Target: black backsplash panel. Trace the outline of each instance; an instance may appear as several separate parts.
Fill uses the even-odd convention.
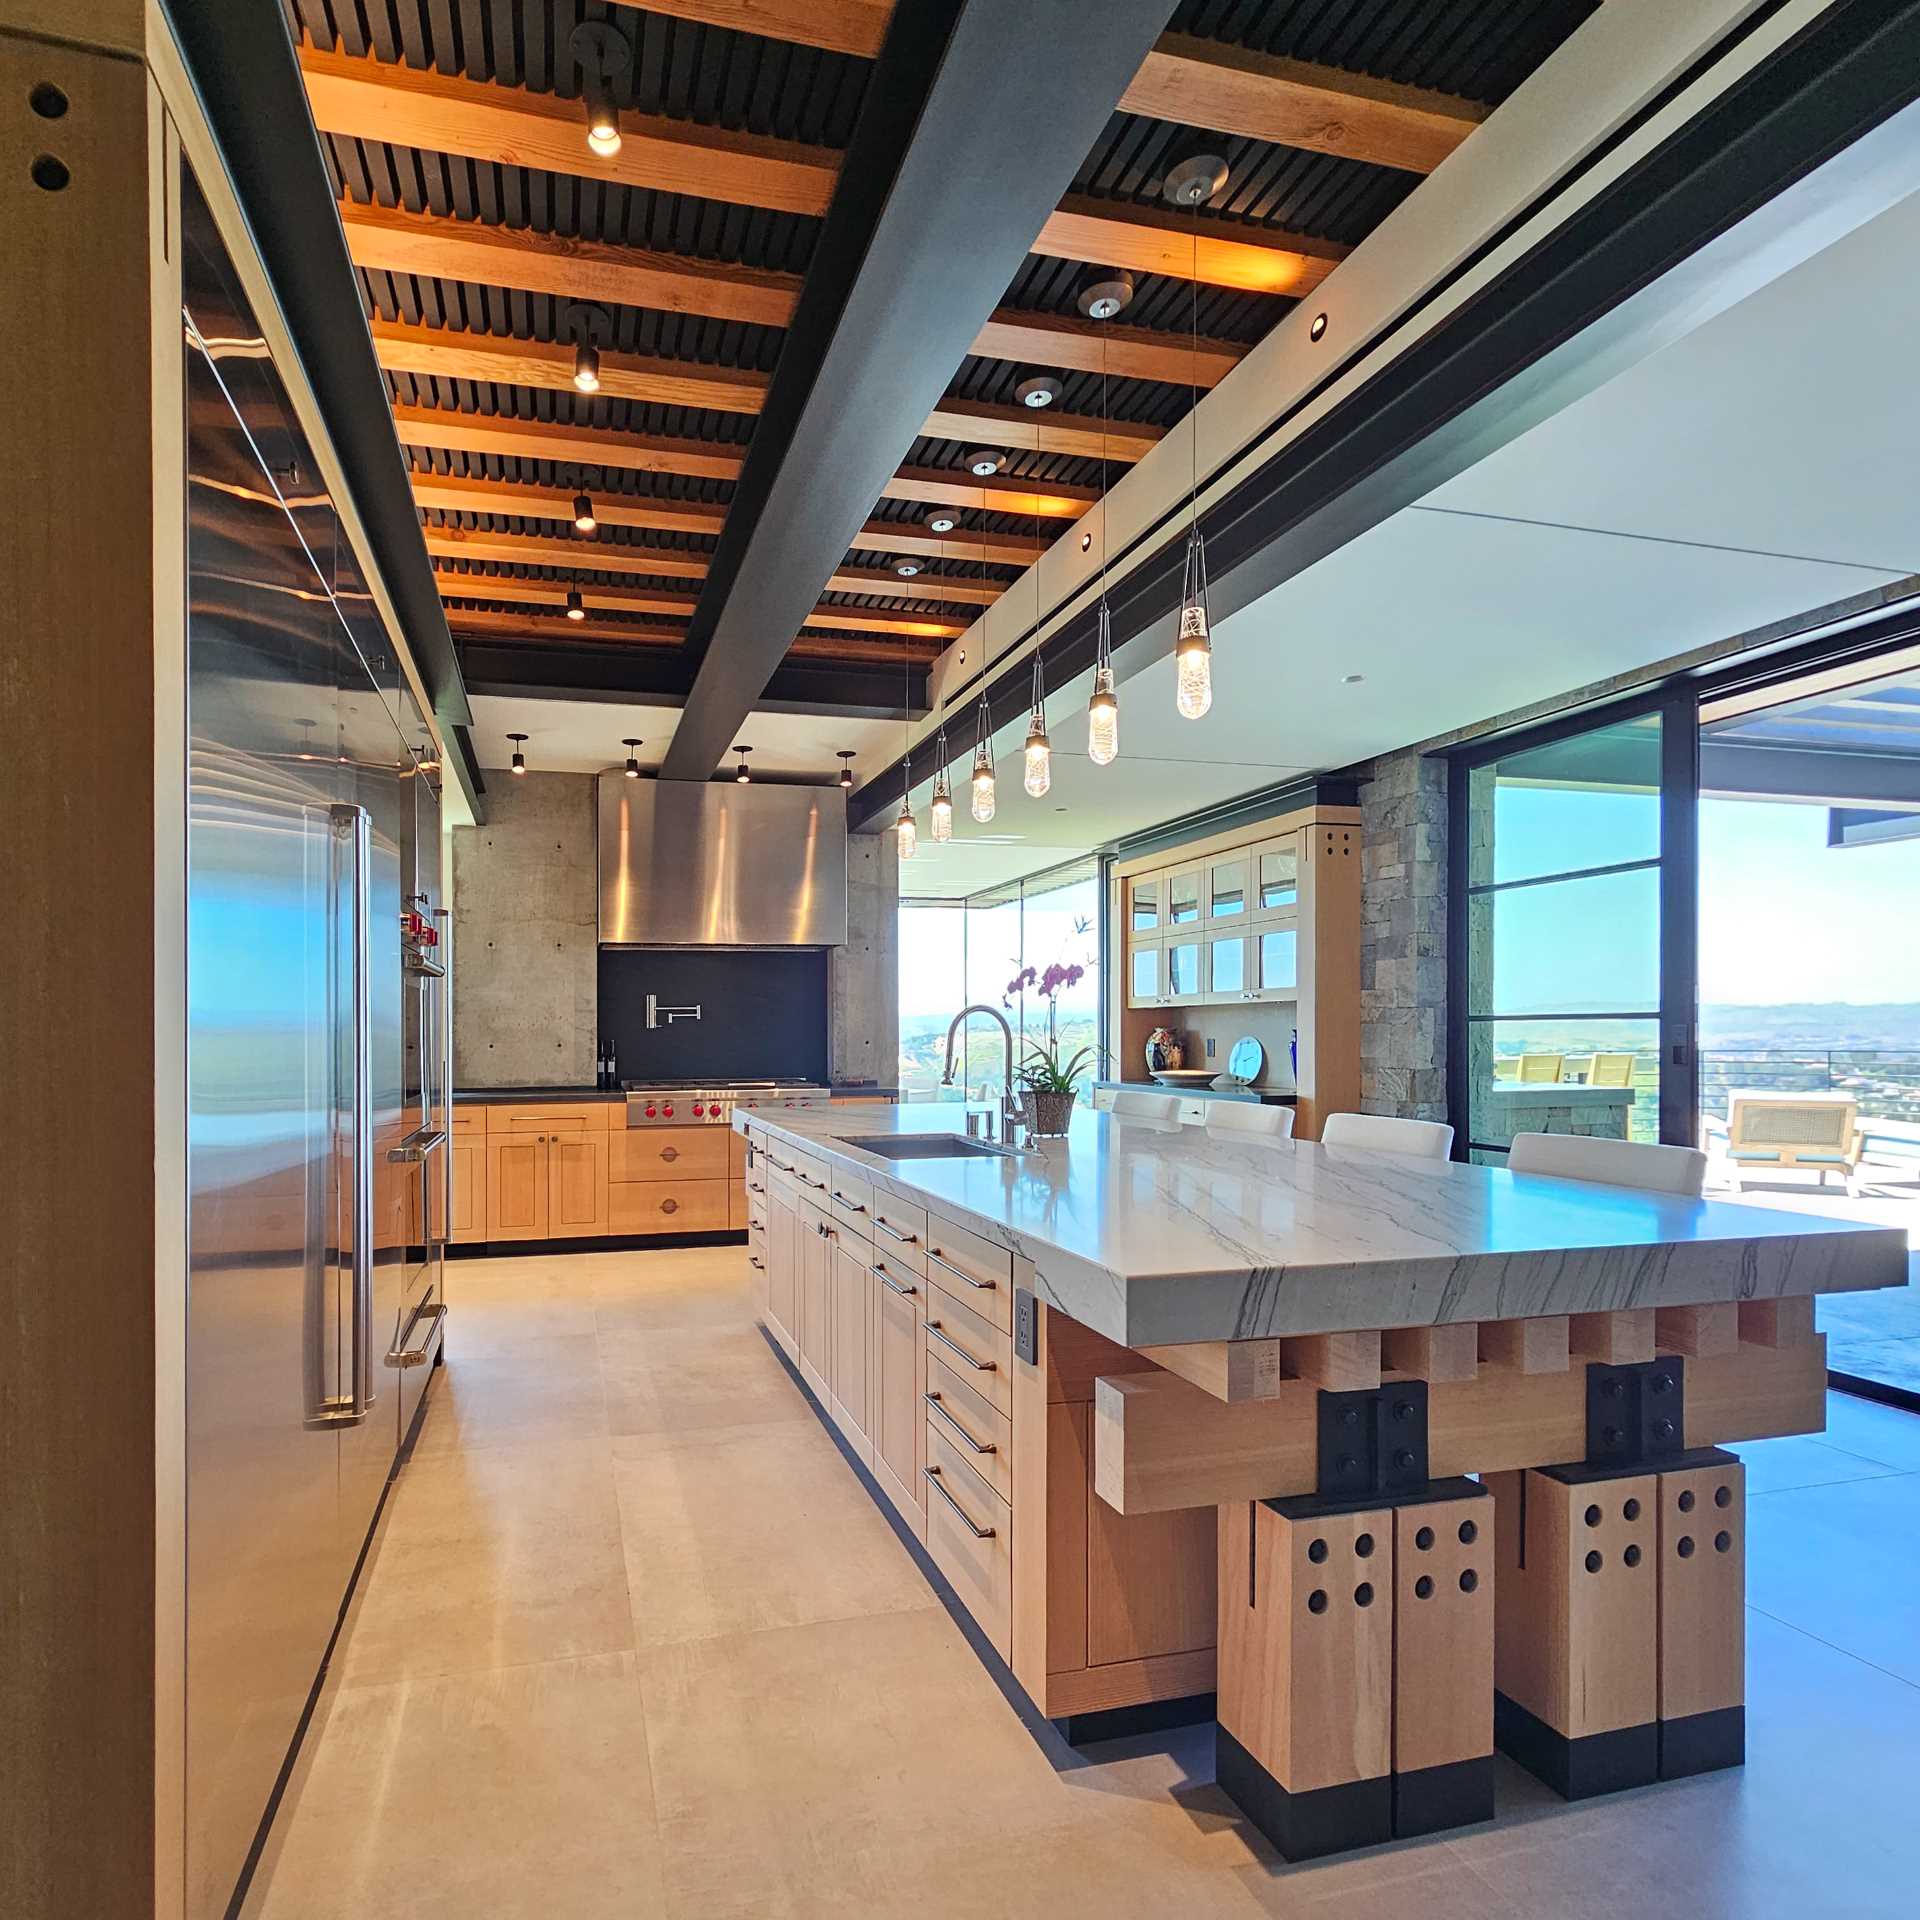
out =
[[[773,1078],[826,1082],[828,1055],[828,954],[823,950],[766,951],[601,949],[598,960],[599,1035],[616,1045],[619,1078],[630,1081]],[[651,992],[662,1006],[700,1006],[701,1019],[675,1021],[646,1031],[644,1001]]]

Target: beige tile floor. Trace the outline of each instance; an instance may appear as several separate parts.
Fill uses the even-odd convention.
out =
[[[1827,1436],[1751,1448],[1750,1763],[1741,1771],[1569,1807],[1502,1761],[1492,1826],[1295,1869],[1276,1859],[1211,1783],[1211,1738],[1198,1728],[1071,1755],[1043,1749],[1021,1724],[754,1326],[744,1255],[728,1249],[457,1263],[451,1274],[450,1356],[419,1443],[389,1502],[324,1702],[247,1910],[250,1920],[545,1920],[912,1915],[914,1920],[1300,1914],[1312,1920],[1474,1920],[1913,1915],[1920,1859],[1920,1419],[1838,1400]]]

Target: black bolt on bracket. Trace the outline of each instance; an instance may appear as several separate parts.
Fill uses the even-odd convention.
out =
[[[1682,1356],[1661,1356],[1651,1361],[1622,1365],[1592,1362],[1587,1365],[1587,1464],[1631,1467],[1656,1462],[1685,1451],[1684,1364]]]
[[[1379,1389],[1318,1392],[1316,1407],[1317,1435],[1317,1494],[1326,1500],[1410,1492],[1428,1481],[1428,1382],[1419,1379],[1383,1384]]]

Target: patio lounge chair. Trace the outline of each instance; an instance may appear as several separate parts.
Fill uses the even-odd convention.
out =
[[[1839,1172],[1850,1196],[1854,1194],[1865,1138],[1857,1126],[1857,1104],[1852,1098],[1838,1095],[1796,1095],[1750,1091],[1730,1093],[1724,1146],[1736,1193],[1743,1190],[1745,1179],[1770,1172],[1801,1170],[1818,1172],[1823,1189],[1829,1172]]]
[[[1526,1053],[1519,1056],[1518,1079],[1521,1083],[1558,1083],[1563,1077],[1564,1055],[1556,1053]]]
[[[1595,1052],[1587,1069],[1586,1084],[1594,1087],[1631,1088],[1635,1056],[1632,1052]]]

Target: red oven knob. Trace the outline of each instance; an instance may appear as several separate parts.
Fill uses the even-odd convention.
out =
[[[672,1103],[664,1105],[663,1112],[664,1117],[672,1117],[674,1110]]]
[[[651,1118],[657,1117],[657,1111],[654,1105],[650,1105],[645,1109],[646,1117]]]
[[[701,1103],[696,1102],[693,1107],[693,1113],[695,1117],[702,1117],[704,1113],[704,1109]]]

